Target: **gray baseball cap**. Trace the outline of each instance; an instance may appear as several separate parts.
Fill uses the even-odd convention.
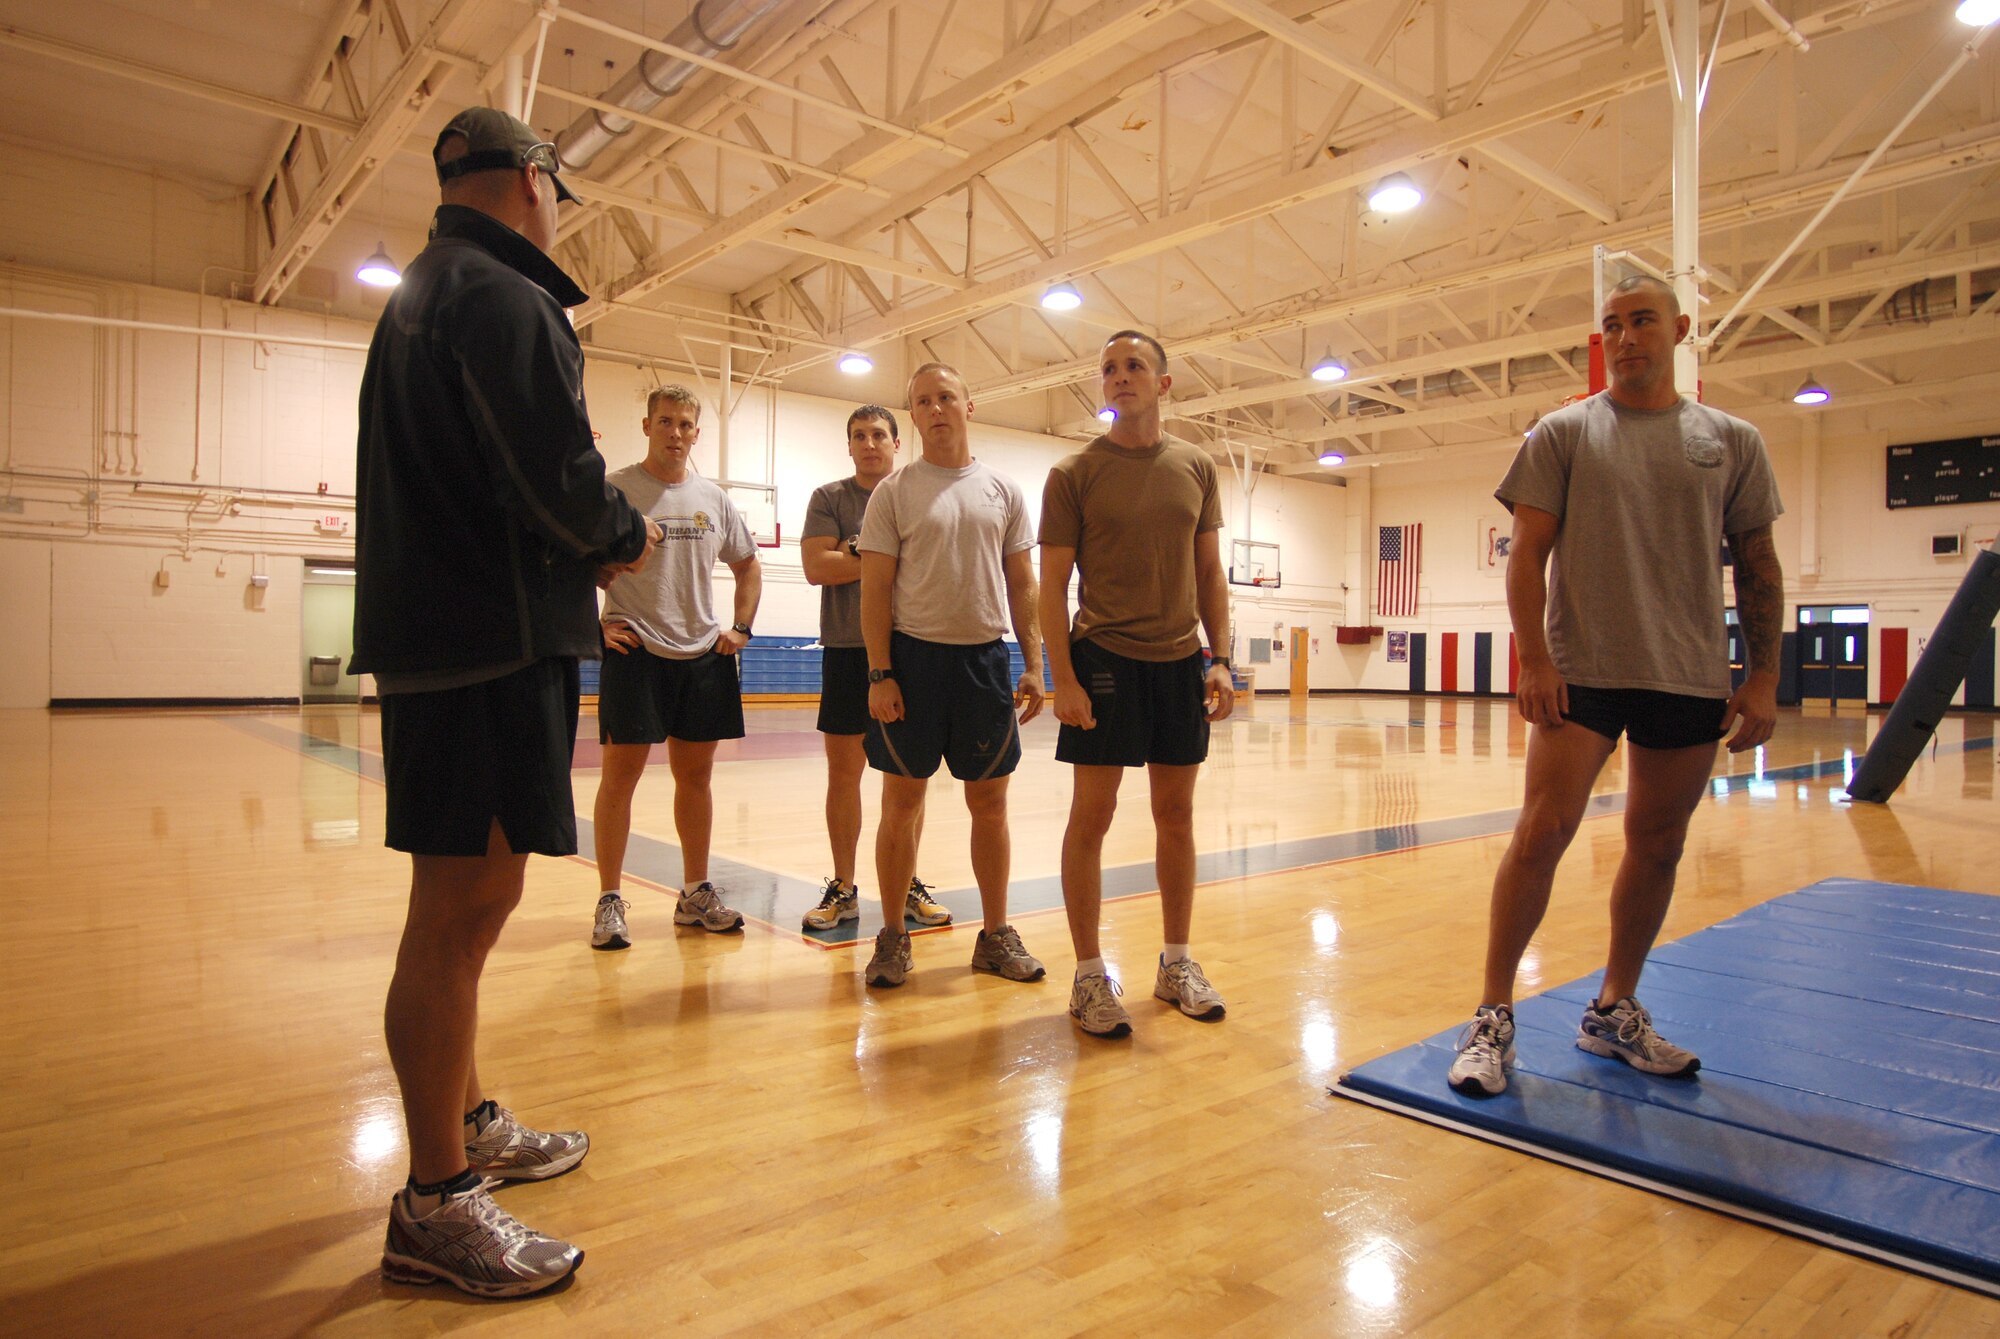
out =
[[[539,137],[525,122],[497,108],[471,107],[460,113],[441,131],[432,152],[440,184],[472,172],[500,169],[517,170],[532,162],[553,181],[560,201],[576,201],[559,176],[560,164],[555,146]],[[449,161],[438,160],[450,136],[463,136],[467,146],[466,153]]]

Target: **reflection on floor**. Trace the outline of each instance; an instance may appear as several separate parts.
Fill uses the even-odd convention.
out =
[[[482,1072],[529,1119],[591,1130],[592,1158],[562,1181],[504,1192],[514,1213],[584,1244],[590,1261],[562,1297],[496,1309],[383,1285],[373,1274],[384,1203],[403,1173],[402,1134],[378,1022],[409,870],[382,846],[377,716],[350,706],[281,714],[0,712],[0,827],[11,960],[4,1018],[10,1201],[28,1230],[3,1313],[24,1331],[429,1333],[476,1325],[530,1332],[844,1333],[1004,1326],[1029,1332],[1482,1333],[1976,1332],[2000,1327],[2000,1306],[1932,1282],[1325,1098],[1332,1073],[1451,1026],[1473,1002],[1488,886],[1520,789],[1524,727],[1502,702],[1359,698],[1255,701],[1218,731],[1196,802],[1202,878],[1194,949],[1231,1006],[1218,1026],[1178,1018],[1147,990],[1159,936],[1143,773],[1128,777],[1110,839],[1106,950],[1126,982],[1137,1034],[1114,1046],[1079,1038],[1063,1013],[1071,962],[1056,876],[1069,787],[1046,720],[1029,725],[1011,795],[1016,923],[1052,978],[1028,987],[972,974],[968,827],[956,782],[934,782],[919,872],[951,898],[962,926],[922,938],[910,986],[882,997],[859,987],[858,956],[801,937],[796,914],[826,873],[822,769],[810,708],[760,710],[716,770],[716,871],[763,925],[725,939],[674,928],[662,893],[681,882],[664,766],[638,790],[631,952],[593,955],[585,945],[597,879],[584,860],[532,862],[527,895],[492,961],[482,1008]],[[1830,874],[1997,892],[1991,717],[1952,718],[1892,807],[1848,807],[1839,788],[1877,721],[1788,716],[1762,757],[1723,759],[1690,841],[1668,938]],[[1525,992],[1590,972],[1604,952],[1604,892],[1621,850],[1622,766],[1613,756],[1524,971]],[[869,886],[875,796],[868,785],[861,868]],[[577,806],[588,816],[597,774],[577,771]]]

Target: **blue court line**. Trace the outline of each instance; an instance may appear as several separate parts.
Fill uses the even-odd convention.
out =
[[[1512,832],[1521,810],[1514,808],[1320,835],[1196,855],[1196,884],[1244,879]],[[800,930],[801,916],[821,899],[821,884],[711,854],[710,878],[727,892],[730,905],[766,927],[829,948],[853,946],[861,937],[862,921],[849,921],[830,931]],[[380,755],[317,738],[305,730],[249,717],[217,718],[245,733],[377,782],[384,780]],[[1712,778],[1711,793],[1718,800],[1783,782],[1810,781],[1838,775],[1850,779],[1859,760],[1850,752],[1838,758]],[[680,887],[681,853],[677,845],[634,831],[628,840],[625,873],[659,890]],[[1012,881],[1007,892],[1010,910],[1021,915],[1063,907],[1060,875]],[[1101,888],[1106,900],[1149,895],[1158,891],[1152,861],[1105,868]],[[977,887],[932,890],[960,923],[977,923],[981,916]],[[1621,792],[1594,795],[1586,806],[1585,819],[1623,813],[1626,796]],[[590,821],[578,815],[579,859],[594,861],[594,830]],[[1938,752],[1969,752],[1993,747],[1992,736],[1938,745]],[[864,892],[865,918],[872,926],[877,901]]]

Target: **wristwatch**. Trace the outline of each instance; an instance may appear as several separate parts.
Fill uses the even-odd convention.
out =
[[[1233,665],[1229,658],[1225,657],[1211,657],[1210,668],[1219,667],[1233,671]]]
[[[850,555],[858,559],[860,555],[858,536],[848,538],[845,544],[845,548]]]
[[[871,685],[882,682],[895,680],[896,676],[894,669],[869,669],[868,674],[868,680]]]
[[[741,622],[737,622],[732,625],[731,630],[747,638],[752,635],[752,630],[749,624]]]

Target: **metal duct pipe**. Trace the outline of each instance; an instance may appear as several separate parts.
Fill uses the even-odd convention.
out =
[[[711,58],[729,50],[752,24],[779,6],[782,0],[702,0],[681,23],[661,40]],[[690,61],[648,49],[634,68],[602,96],[602,100],[644,115],[681,88],[701,68]],[[584,169],[604,150],[634,127],[633,121],[595,109],[587,111],[554,138],[561,164],[566,169]]]

